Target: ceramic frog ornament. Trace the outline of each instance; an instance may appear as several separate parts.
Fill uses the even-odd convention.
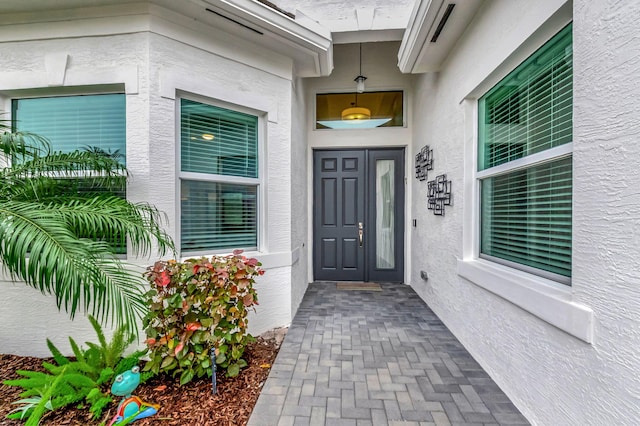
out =
[[[139,419],[149,417],[157,413],[159,408],[159,404],[151,404],[143,401],[132,393],[140,383],[140,378],[139,367],[135,366],[130,370],[116,376],[115,380],[111,388],[111,394],[124,397],[118,406],[116,414],[111,421],[108,426],[124,424],[125,419],[129,423]]]

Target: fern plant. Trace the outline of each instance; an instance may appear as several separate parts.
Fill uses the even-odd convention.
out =
[[[95,318],[89,315],[89,320],[97,336],[98,343],[86,342],[87,349],[81,348],[72,337],[68,338],[75,360],[68,358],[47,338],[47,345],[54,359],[54,363],[45,362],[41,363],[46,372],[38,372],[21,370],[16,372],[23,378],[12,380],[8,380],[3,383],[12,386],[21,386],[24,390],[20,395],[22,399],[15,402],[22,405],[6,417],[13,419],[26,419],[36,426],[46,409],[53,410],[72,404],[86,402],[95,419],[101,417],[102,411],[113,399],[105,388],[115,376],[137,364],[146,351],[136,351],[123,358],[125,351],[136,338],[124,325],[116,329],[110,341],[107,341],[101,326]]]

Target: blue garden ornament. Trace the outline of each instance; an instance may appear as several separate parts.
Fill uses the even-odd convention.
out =
[[[108,426],[126,424],[136,420],[152,416],[158,412],[159,405],[147,403],[143,401],[132,393],[140,383],[140,370],[138,366],[134,366],[131,370],[118,375],[111,387],[111,394],[124,397],[118,406],[116,414],[111,421]]]

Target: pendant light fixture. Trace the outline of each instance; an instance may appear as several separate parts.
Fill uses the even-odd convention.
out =
[[[341,116],[342,120],[365,120],[370,119],[371,113],[369,109],[364,107],[358,107],[357,100],[357,92],[355,96],[356,97],[355,102],[351,103],[351,107],[347,108],[342,111]]]
[[[344,109],[341,114],[342,120],[369,120],[372,114],[368,108],[360,107],[358,105],[358,93],[363,93],[365,88],[364,85],[364,81],[368,78],[362,75],[362,42],[359,45],[359,75],[354,80],[356,83],[356,87],[355,102],[351,104],[351,107]]]
[[[356,92],[359,93],[363,93],[365,90],[365,80],[368,78],[362,75],[362,43],[360,43],[359,46],[359,74],[354,80],[356,83]]]

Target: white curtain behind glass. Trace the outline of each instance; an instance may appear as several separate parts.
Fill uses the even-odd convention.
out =
[[[376,160],[376,239],[377,243],[376,250],[376,267],[379,269],[389,269],[394,268],[394,206],[395,202],[394,197],[394,160]]]

